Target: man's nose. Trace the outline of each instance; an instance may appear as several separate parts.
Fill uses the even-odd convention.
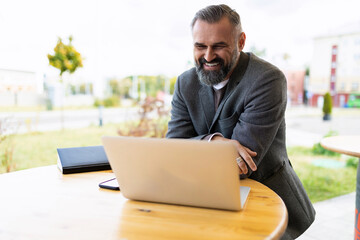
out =
[[[213,50],[211,49],[213,48],[208,47],[210,48],[207,48],[206,52],[204,57],[207,62],[210,62],[216,58],[216,56]]]

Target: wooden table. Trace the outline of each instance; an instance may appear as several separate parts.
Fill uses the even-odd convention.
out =
[[[322,139],[320,144],[325,148],[332,151],[360,158],[360,136],[333,136]],[[357,170],[356,196],[355,222],[355,230],[354,239],[360,240],[360,165],[359,163]]]
[[[244,210],[237,212],[163,204],[126,200],[119,191],[102,189],[98,188],[98,183],[113,177],[113,173],[109,171],[64,175],[54,166],[47,166],[0,175],[0,239],[128,239],[240,239],[278,239],[285,231],[287,224],[287,211],[285,205],[278,195],[264,185],[252,180],[241,181],[243,186],[250,186],[251,190]]]
[[[352,156],[360,158],[360,136],[333,136],[331,137],[327,137],[321,140],[321,145],[325,148],[332,151]]]

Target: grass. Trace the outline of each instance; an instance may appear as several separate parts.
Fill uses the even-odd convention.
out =
[[[301,147],[290,147],[288,150],[289,157],[295,170],[302,182],[310,198],[313,203],[349,193],[354,192],[356,188],[356,175],[357,171],[356,167],[350,167],[334,169],[328,168],[318,167],[311,164],[312,160],[325,157],[322,155],[317,155],[313,153],[311,148]],[[342,161],[340,156],[334,156],[332,157],[326,156],[327,159]]]
[[[356,187],[356,168],[332,169],[327,169],[325,168],[312,166],[311,164],[305,163],[299,163],[296,167],[296,172],[301,180],[312,202],[315,202],[324,200],[352,192],[354,192]]]
[[[57,158],[56,148],[75,147],[101,145],[101,136],[108,135],[117,135],[118,129],[122,129],[125,125],[115,124],[107,124],[102,127],[94,126],[88,128],[38,133],[20,134],[9,137],[4,142],[0,143],[1,147],[9,140],[13,142],[14,150],[13,156],[14,170],[19,170],[41,166],[56,164]],[[318,167],[311,164],[311,161],[317,158],[324,158],[324,156],[314,154],[311,148],[301,147],[290,147],[288,150],[289,157],[295,170],[302,182],[312,202],[317,202],[355,191],[356,183],[356,167],[349,167],[337,169],[333,169]],[[341,160],[341,156],[326,156],[326,158],[337,160]],[[6,169],[5,166],[0,166],[0,173],[4,173]],[[0,147],[0,157],[3,152]]]
[[[28,107],[24,106],[15,106],[17,107],[11,106],[0,106],[0,113],[3,112],[25,112],[32,111],[30,112],[46,111],[46,107],[44,106],[40,106],[41,105],[37,106]]]
[[[101,145],[101,136],[108,135],[117,135],[117,131],[120,126],[113,124],[111,125],[107,125],[101,128],[96,126],[80,129],[69,129],[61,131],[38,132],[27,134],[19,134],[10,137],[14,144],[14,148],[13,161],[15,165],[15,170],[20,170],[35,167],[56,164],[57,158],[57,148],[76,147],[86,146]],[[4,165],[0,169],[0,173],[5,172]],[[6,141],[10,140],[9,137]],[[1,149],[0,154],[1,156]]]
[[[5,112],[46,112],[51,110],[47,110],[45,106],[38,106],[28,107],[24,106],[8,107],[0,106],[0,113]],[[96,109],[96,107],[92,106],[67,106],[62,109],[60,108],[62,107],[53,107],[52,111],[71,110],[81,110],[92,109]]]

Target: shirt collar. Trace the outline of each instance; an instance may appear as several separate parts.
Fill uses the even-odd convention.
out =
[[[213,88],[217,90],[219,90],[226,86],[227,82],[228,84],[229,79],[228,79],[226,80],[225,80],[215,85],[213,85]]]

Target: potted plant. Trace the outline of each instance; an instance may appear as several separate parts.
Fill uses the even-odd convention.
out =
[[[323,117],[323,119],[324,121],[331,120],[332,104],[332,100],[331,96],[329,92],[327,92],[324,96],[324,100],[323,109],[322,109],[324,114]]]

